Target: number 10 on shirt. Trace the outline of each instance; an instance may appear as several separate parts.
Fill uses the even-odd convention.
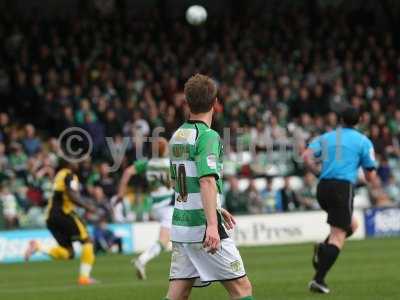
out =
[[[176,178],[175,189],[178,193],[179,194],[176,200],[178,202],[187,202],[188,194],[187,190],[186,175],[185,165],[183,164],[172,164],[173,179],[174,178]]]

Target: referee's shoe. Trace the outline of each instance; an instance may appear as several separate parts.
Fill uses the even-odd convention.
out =
[[[330,290],[326,284],[327,283],[322,282],[320,283],[315,280],[312,280],[309,284],[309,288],[311,292],[325,294],[329,294],[330,292]]]

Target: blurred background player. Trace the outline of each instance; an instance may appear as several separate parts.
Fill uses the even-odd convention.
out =
[[[36,241],[31,241],[25,255],[26,262],[37,252],[41,252],[48,255],[53,259],[58,260],[65,260],[74,258],[75,254],[73,247],[73,242],[77,241],[82,244],[82,248],[80,269],[78,281],[78,285],[89,285],[97,282],[90,277],[95,258],[93,245],[90,239],[86,226],[76,212],[76,207],[79,206],[90,212],[95,213],[95,209],[90,205],[80,199],[79,190],[79,181],[76,174],[77,166],[76,164],[63,161],[62,166],[55,176],[53,186],[53,195],[49,203],[48,208],[47,227],[59,245],[50,248],[40,244]]]
[[[313,265],[316,271],[315,275],[309,286],[311,291],[326,294],[330,292],[325,280],[326,275],[338,257],[347,237],[351,236],[358,227],[357,222],[353,215],[354,186],[357,180],[359,167],[363,168],[367,181],[372,182],[376,175],[376,162],[372,142],[364,135],[354,129],[359,120],[359,112],[350,106],[342,110],[340,117],[342,127],[318,137],[313,140],[304,154],[304,159],[307,166],[314,174],[319,175],[320,180],[317,189],[317,199],[322,209],[328,213],[328,223],[331,228],[330,233],[324,243],[317,244],[314,250]],[[314,157],[321,160],[321,171],[315,162]]]
[[[136,261],[133,261],[139,279],[146,279],[146,272],[145,268],[147,263],[152,259],[156,257],[164,250],[168,247],[170,240],[170,232],[173,209],[173,201],[174,191],[171,186],[170,175],[170,160],[168,157],[168,143],[166,139],[158,137],[152,145],[153,149],[153,157],[149,160],[138,160],[132,165],[125,170],[121,179],[118,195],[120,200],[125,194],[130,178],[135,175],[145,174],[147,180],[149,185],[151,199],[152,203],[151,214],[152,218],[160,222],[160,230],[158,242],[156,242],[140,255]]]

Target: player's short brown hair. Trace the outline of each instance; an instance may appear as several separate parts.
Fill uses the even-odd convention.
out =
[[[210,77],[200,74],[196,74],[189,79],[185,84],[184,93],[191,112],[196,114],[209,112],[212,108],[215,102],[217,95],[217,87],[214,81]]]

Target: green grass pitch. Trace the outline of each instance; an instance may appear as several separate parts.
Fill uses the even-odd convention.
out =
[[[400,299],[400,239],[376,239],[348,243],[345,249],[328,278],[328,282],[332,290],[332,295],[315,295],[308,292],[306,286],[313,273],[311,266],[311,244],[284,246],[256,247],[240,248],[250,278],[253,284],[255,297],[259,300],[316,300],[320,299],[339,300],[383,300]],[[169,254],[165,254],[149,264],[148,271],[148,280],[143,282],[136,280],[130,262],[130,257],[117,255],[98,257],[93,276],[102,282],[96,286],[79,287],[74,283],[79,263],[77,260],[64,262],[46,262],[22,264],[0,265],[0,299],[7,300],[118,300],[122,299],[143,300],[160,300],[166,293],[168,282]],[[215,300],[228,299],[226,293],[217,282],[209,287],[194,290],[191,300]]]

